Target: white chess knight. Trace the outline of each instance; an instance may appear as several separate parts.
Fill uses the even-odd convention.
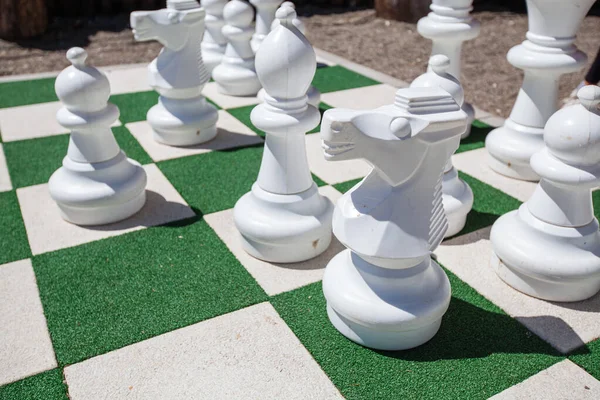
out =
[[[445,237],[454,236],[464,228],[468,213],[471,211],[474,199],[472,190],[467,183],[460,179],[456,170],[453,166],[450,158],[445,166],[442,187],[444,208],[448,222],[448,228]],[[428,72],[418,77],[411,83],[410,87],[440,87],[452,95],[455,100],[466,113],[464,106],[464,93],[458,80],[449,73],[451,63],[448,57],[444,55],[436,55],[430,58]],[[467,111],[469,125],[471,121],[469,113]]]
[[[544,136],[545,146],[531,157],[531,167],[542,178],[532,197],[517,210],[502,216],[493,225],[490,238],[494,253],[491,263],[497,274],[509,285],[528,295],[552,301],[569,302],[583,300],[592,296],[600,290],[600,237],[598,221],[594,218],[591,191],[600,186],[600,86],[586,86],[579,90],[578,95],[581,103],[558,111],[546,123]]]
[[[236,204],[234,210],[234,219],[241,236],[244,249],[254,257],[268,261],[285,263],[302,261],[315,257],[327,249],[331,241],[331,222],[333,207],[331,201],[321,195],[312,179],[307,160],[304,134],[318,125],[320,117],[319,110],[307,103],[306,91],[316,71],[316,56],[312,47],[305,38],[292,24],[295,11],[290,7],[278,9],[276,16],[282,24],[266,37],[256,55],[256,67],[260,80],[266,91],[266,102],[255,107],[251,114],[252,123],[267,134],[262,162],[257,181],[253,184],[251,192],[244,195]]]
[[[270,33],[272,24],[276,20],[275,15],[277,10],[282,2],[282,0],[249,0],[256,10],[256,17],[255,32],[252,37],[251,42],[251,47],[255,53],[264,39]]]
[[[152,61],[148,67],[149,84],[160,94],[159,102],[148,111],[147,119],[153,130],[155,140],[173,146],[189,146],[205,142],[214,138],[217,133],[216,123],[218,119],[218,112],[212,104],[208,103],[202,94],[203,88],[210,78],[203,62],[200,49],[202,37],[204,33],[204,22],[205,12],[195,0],[168,0],[167,8],[154,11],[136,11],[131,14],[130,20],[136,41],[156,40],[165,46],[156,59]]]
[[[67,57],[72,64],[57,77],[55,85],[56,94],[64,106],[57,113],[57,121],[71,132],[67,156],[63,159],[63,165],[49,179],[49,193],[57,204],[64,219],[78,225],[100,225],[120,221],[138,212],[146,202],[145,190],[147,179],[144,169],[136,162],[127,158],[118,145],[109,126],[119,117],[119,110],[114,104],[107,103],[110,96],[110,86],[107,77],[96,68],[86,65],[87,52],[80,48],[72,48],[67,53]]]
[[[202,0],[201,5],[206,11],[205,23],[206,28],[201,46],[202,52],[202,57],[207,70],[210,75],[216,66],[221,63],[227,44],[227,40],[223,34],[222,29],[225,24],[223,13],[224,8],[229,0]]]
[[[224,94],[234,96],[255,96],[261,87],[255,68],[255,56],[250,43],[253,32],[252,22],[254,17],[252,6],[245,1],[239,0],[230,0],[224,8],[224,16],[226,24],[222,31],[228,42],[222,62],[213,71],[213,78],[217,84],[218,90]]]
[[[480,23],[471,17],[472,6],[473,0],[456,0],[452,1],[442,0],[432,0],[431,11],[427,16],[420,19],[417,25],[418,32],[424,37],[432,40],[432,55],[446,55],[450,61],[449,73],[460,81],[461,75],[461,55],[463,42],[473,39],[479,35],[480,29]],[[469,119],[467,128],[461,138],[469,136],[475,116],[474,108],[468,103],[464,102],[462,108],[467,114]]]
[[[527,0],[529,30],[523,43],[512,48],[507,55],[508,61],[514,66],[524,71],[524,80],[510,115],[503,125],[488,134],[485,144],[489,154],[489,165],[494,171],[513,178],[531,181],[536,181],[540,178],[530,166],[530,157],[544,147],[543,137],[544,126],[548,119],[558,108],[558,92],[560,76],[564,74],[578,71],[585,66],[588,57],[574,46],[576,32],[581,22],[596,0],[571,0],[567,1],[547,0]]]
[[[374,167],[369,175],[338,200],[333,217],[333,233],[347,248],[331,260],[324,274],[323,287],[329,317],[334,326],[349,339],[368,347],[385,350],[401,350],[416,347],[430,340],[437,332],[450,301],[451,293],[449,281],[442,269],[430,256],[443,238],[447,225],[442,202],[442,178],[445,165],[459,144],[460,136],[466,128],[467,116],[449,93],[438,87],[398,89],[395,104],[368,111],[337,109],[325,111],[321,131],[325,156],[330,161],[364,159]]]

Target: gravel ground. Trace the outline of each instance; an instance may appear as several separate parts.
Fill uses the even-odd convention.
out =
[[[430,42],[419,35],[414,24],[383,20],[375,17],[374,10],[363,10],[339,13],[314,13],[303,15],[308,31],[308,38],[317,47],[400,79],[410,81],[419,75],[425,70],[431,47]],[[136,43],[128,27],[128,15],[114,17],[102,17],[91,20],[60,19],[53,23],[48,33],[41,38],[21,41],[17,43],[0,40],[0,75],[8,75],[60,70],[69,64],[64,56],[65,51],[72,46],[86,47],[93,62],[96,66],[148,62],[155,57],[161,46],[157,42]],[[524,39],[527,28],[527,17],[523,14],[484,11],[472,14],[482,23],[481,33],[478,38],[464,44],[463,57],[462,82],[465,88],[467,100],[485,110],[504,117],[508,116],[522,80],[522,73],[506,61],[506,53],[511,47]],[[581,26],[576,44],[592,58],[600,44],[600,17],[588,16]],[[584,76],[583,72],[564,76],[561,81],[561,98],[567,97]]]

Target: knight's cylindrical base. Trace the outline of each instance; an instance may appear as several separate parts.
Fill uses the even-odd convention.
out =
[[[600,291],[600,234],[598,230],[598,223],[595,219],[588,225],[581,227],[561,227],[544,222],[534,217],[529,211],[527,204],[523,204],[518,211],[513,211],[499,218],[493,226],[490,236],[493,252],[491,266],[502,280],[517,290],[531,296],[551,301],[570,302],[585,300]]]
[[[364,346],[382,350],[404,350],[419,346],[430,340],[437,332],[450,301],[451,293],[449,280],[439,265],[427,255],[421,263],[411,268],[401,269],[382,268],[369,263],[347,248],[331,260],[326,269],[323,279],[323,290],[327,303],[329,319],[339,332],[351,340]]]
[[[443,196],[442,194],[444,209],[448,224],[448,228],[444,237],[450,237],[459,233],[465,226],[468,213],[471,211],[474,199],[473,192],[467,183],[460,179],[455,168],[451,168],[448,172],[444,173],[442,184]]]
[[[234,208],[234,219],[236,226],[240,233],[244,250],[254,257],[265,261],[281,263],[301,262],[315,257],[322,253],[328,248],[332,238],[331,227],[333,208],[332,202],[320,194],[315,184],[309,189],[300,193],[288,195],[275,194],[264,191],[255,182],[251,191],[242,197],[236,204]]]
[[[116,222],[126,219],[139,211],[145,203],[145,190],[147,179],[145,171],[137,162],[127,158],[122,151],[118,156],[105,162],[93,163],[78,163],[66,158],[63,162],[63,166],[52,175],[49,181],[49,189],[51,197],[56,201],[62,216],[65,220],[77,225],[102,225]]]

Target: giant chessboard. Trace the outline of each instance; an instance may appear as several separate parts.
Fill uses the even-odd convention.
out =
[[[140,213],[122,223],[84,229],[63,221],[49,196],[47,182],[66,154],[69,135],[54,119],[60,105],[54,93],[54,75],[4,78],[0,87],[0,399],[353,399],[545,399],[600,399],[600,296],[575,304],[557,304],[528,297],[500,282],[489,266],[491,251],[489,240],[490,226],[499,216],[516,208],[531,195],[536,184],[512,180],[493,173],[486,165],[485,135],[503,120],[478,109],[471,136],[463,141],[453,161],[473,190],[476,199],[463,232],[443,242],[435,253],[452,284],[452,300],[438,334],[428,343],[411,351],[385,352],[364,348],[346,339],[329,324],[320,280],[326,263],[343,248],[336,240],[321,257],[299,264],[271,264],[253,259],[242,251],[232,219],[232,206],[254,183],[261,161],[264,134],[251,124],[249,115],[257,99],[219,95],[213,82],[203,92],[219,109],[218,138],[191,149],[170,147],[154,142],[145,115],[157,101],[157,94],[148,87],[145,65],[104,68],[112,84],[112,101],[122,112],[112,131],[127,155],[143,164],[148,176],[147,203]],[[407,84],[320,51],[314,85],[323,93],[321,111],[332,107],[371,108],[393,102],[395,89]],[[310,167],[321,192],[334,201],[366,175],[370,167],[362,161],[325,162],[317,129],[305,136]],[[595,196],[596,212],[600,214],[600,196]]]

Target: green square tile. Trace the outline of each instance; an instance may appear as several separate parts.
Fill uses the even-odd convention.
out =
[[[263,138],[265,137],[265,132],[257,128],[252,124],[251,120],[250,115],[252,111],[257,105],[248,105],[250,106],[238,107],[240,108],[227,109],[227,112],[234,116],[237,119],[252,130],[257,134]]]
[[[50,177],[62,164],[62,160],[66,156],[69,142],[69,133],[55,136],[11,142],[3,144],[9,171],[13,185],[17,188],[25,187],[48,182]],[[151,159],[137,141],[125,127],[114,127],[113,132],[119,145],[129,157],[143,164],[152,163]]]
[[[33,80],[0,83],[0,108],[13,107],[47,102],[58,101],[54,87],[55,78],[46,78]]]
[[[353,180],[336,184],[333,185],[336,189],[342,193],[345,193],[361,181],[364,178],[359,178]]]
[[[204,154],[180,158],[156,163],[172,184],[183,197],[187,203],[207,214],[232,208],[240,197],[249,191],[257,177],[262,157],[263,145],[261,144],[256,146],[226,151],[216,151]]]
[[[22,218],[21,211],[15,191],[0,193],[0,230],[0,264],[3,264],[31,257],[31,252],[29,246],[25,228]]]
[[[463,152],[485,147],[485,139],[488,133],[494,128],[480,121],[475,120],[472,125],[471,131],[470,135],[466,138],[462,139],[459,147],[455,154]]]
[[[273,297],[271,302],[281,316],[344,396],[349,399],[485,399],[536,374],[563,359],[554,349],[449,272],[453,295],[449,310],[444,316],[440,331],[431,341],[415,349],[397,352],[376,351],[358,345],[345,338],[332,326],[328,319],[321,284],[317,283]]]
[[[569,359],[577,364],[583,368],[589,373],[597,379],[600,380],[600,338],[585,345],[580,348],[573,351],[569,358]]]
[[[154,91],[147,91],[145,92],[140,92],[115,95],[111,96],[110,101],[114,104],[119,107],[120,113],[120,118],[119,118],[123,125],[127,123],[142,121],[146,120],[146,115],[150,108],[157,104],[159,95]]]
[[[357,88],[379,84],[380,82],[367,77],[338,65],[329,67],[317,69],[315,76],[312,83],[321,93],[326,93],[343,90]]]
[[[328,184],[321,179],[316,175],[313,173],[311,173],[312,177],[313,180],[318,187],[327,186]]]
[[[0,400],[68,400],[67,392],[67,388],[63,381],[62,369],[53,369],[4,386],[0,387]]]
[[[33,264],[50,333],[59,365],[71,364],[148,338],[263,301],[267,296],[210,227],[204,221],[190,220],[143,230],[95,242],[34,257]]]

